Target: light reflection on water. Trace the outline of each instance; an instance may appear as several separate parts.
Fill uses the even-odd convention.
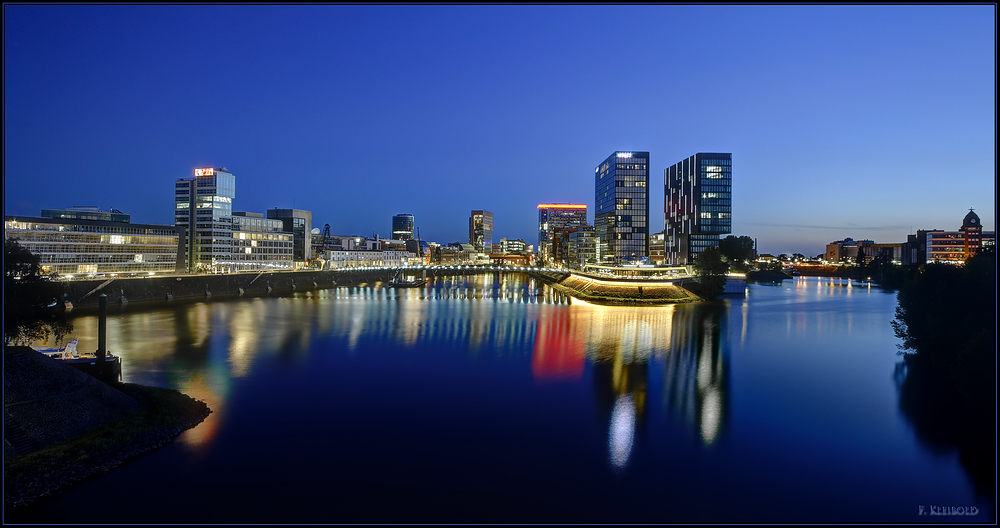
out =
[[[597,306],[571,299],[518,274],[437,278],[422,288],[391,289],[379,283],[275,296],[113,307],[108,322],[108,346],[123,357],[123,381],[174,388],[206,402],[214,411],[205,422],[178,438],[184,454],[167,449],[133,466],[170,488],[181,484],[187,493],[212,493],[211,509],[181,508],[165,521],[266,522],[269,514],[284,522],[414,521],[511,521],[626,522],[909,520],[891,509],[911,505],[930,486],[940,499],[971,500],[957,467],[940,468],[919,450],[897,412],[892,381],[895,347],[887,322],[895,303],[885,294],[825,279],[798,279],[774,286],[751,285],[748,295],[711,303],[650,307]],[[445,497],[510,513],[511,517],[435,517],[433,503]],[[312,502],[315,472],[331,476],[334,496],[346,496],[337,519]],[[367,517],[360,513],[377,491],[426,515]],[[232,505],[278,480],[289,486],[282,505]],[[565,506],[547,509],[534,501],[519,503],[465,494],[484,488],[536,497]],[[96,346],[97,317],[81,313],[74,319],[81,349]],[[136,493],[114,521],[148,521],[149,501]],[[787,496],[799,509],[774,512],[761,505],[761,497]],[[859,514],[834,515],[826,505],[853,502]],[[73,507],[72,497],[48,500],[45,507],[57,512]],[[421,482],[403,497],[389,482]],[[882,504],[858,496],[877,496],[889,488],[900,488]],[[136,478],[123,468],[105,479]],[[901,470],[910,476],[903,484],[890,476]],[[151,470],[160,456],[171,461]],[[803,466],[823,475],[803,475]]]

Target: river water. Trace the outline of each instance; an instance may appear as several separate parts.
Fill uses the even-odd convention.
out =
[[[889,324],[896,305],[895,294],[827,278],[799,278],[776,285],[748,285],[747,294],[699,304],[654,307],[600,307],[560,296],[521,274],[440,278],[421,289],[389,289],[377,284],[262,297],[115,306],[109,310],[108,347],[123,358],[123,381],[178,389],[207,403],[213,412],[203,423],[179,436],[176,441],[8,517],[7,522],[82,523],[644,523],[779,522],[826,523],[995,522],[995,496],[977,496],[954,451],[935,451],[925,445],[898,409],[897,341]],[[81,351],[96,348],[97,318],[82,312],[74,318]],[[976,507],[976,516],[928,516],[933,507]]]

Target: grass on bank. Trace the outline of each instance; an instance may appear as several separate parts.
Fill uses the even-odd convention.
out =
[[[68,470],[82,466],[100,465],[121,458],[122,451],[133,447],[150,448],[154,445],[138,445],[153,442],[164,435],[164,431],[188,428],[202,421],[211,412],[205,403],[194,399],[176,390],[125,383],[118,383],[111,386],[136,400],[140,405],[139,409],[117,419],[100,425],[82,435],[46,446],[34,452],[5,459],[5,486],[23,478],[51,477]]]

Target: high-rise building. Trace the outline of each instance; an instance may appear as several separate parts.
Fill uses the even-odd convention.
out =
[[[720,235],[731,234],[731,214],[732,208],[731,183],[732,153],[698,153],[664,170],[665,188],[665,263],[679,265],[693,263],[699,254],[710,246],[718,246]]]
[[[175,180],[175,225],[184,228],[187,240],[186,259],[188,270],[192,271],[199,267],[210,267],[217,262],[230,261],[232,244],[232,202],[235,196],[235,177],[224,168],[202,168],[194,169],[194,178]]]
[[[299,262],[308,262],[312,257],[312,245],[311,241],[312,233],[312,211],[293,209],[281,209],[275,208],[267,211],[267,218],[281,220],[283,224],[283,231],[293,235],[293,260]]]
[[[410,240],[414,239],[414,218],[412,214],[397,214],[392,219],[392,231],[391,238],[394,240]]]
[[[469,222],[469,242],[478,252],[491,253],[492,237],[494,222],[494,218],[493,213],[483,210],[472,210]]]
[[[560,253],[560,248],[553,246],[553,238],[559,232],[582,226],[587,225],[587,206],[583,204],[563,204],[547,203],[537,205],[538,215],[538,246],[541,260],[550,261],[555,259],[556,253]]]
[[[595,169],[595,229],[598,241],[597,248],[597,259],[599,264],[614,265],[637,261],[648,256],[649,203],[648,197],[649,171],[649,152],[616,151]]]
[[[566,230],[566,239],[564,255],[564,265],[570,268],[583,270],[587,264],[597,264],[596,255],[596,245],[595,228],[592,226],[587,225]]]

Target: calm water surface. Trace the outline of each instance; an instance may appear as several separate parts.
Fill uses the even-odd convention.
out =
[[[135,523],[552,522],[634,523],[657,522],[995,522],[995,497],[977,497],[954,452],[934,452],[922,443],[898,409],[896,340],[889,325],[896,303],[895,294],[851,286],[837,279],[801,278],[776,286],[750,285],[747,296],[691,305],[645,308],[595,306],[564,298],[521,275],[440,278],[423,289],[387,290],[378,285],[335,288],[296,295],[111,307],[108,325],[109,348],[123,357],[123,381],[174,388],[207,402],[214,413],[173,443],[31,507],[7,522]],[[74,320],[82,350],[96,349],[97,317],[83,313]],[[919,506],[977,506],[976,517],[919,516]]]

